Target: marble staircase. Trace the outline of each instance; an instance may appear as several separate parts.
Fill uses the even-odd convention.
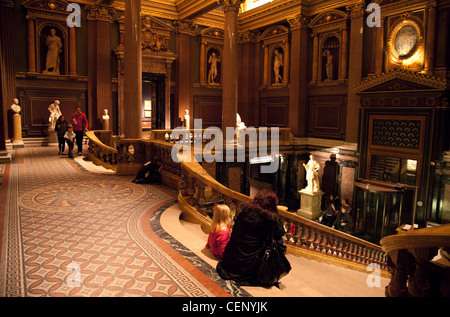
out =
[[[385,297],[385,287],[391,280],[381,276],[377,279],[372,278],[372,270],[366,273],[353,270],[339,266],[288,254],[288,258],[291,264],[292,268],[291,272],[280,281],[280,289],[273,287],[269,289],[259,287],[243,287],[247,292],[256,297]],[[181,211],[177,204],[176,204],[166,210],[161,217],[161,224],[166,231],[211,266],[216,267],[217,261],[209,250],[205,248],[207,236],[201,229],[200,225],[184,221],[180,219]]]

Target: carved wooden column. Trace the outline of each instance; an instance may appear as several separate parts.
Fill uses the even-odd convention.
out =
[[[268,45],[264,45],[264,65],[263,84],[264,86],[268,86],[269,84],[269,50]]]
[[[200,84],[204,85],[206,83],[205,74],[206,74],[205,69],[205,62],[206,64],[205,57],[205,43],[203,42],[201,43],[200,54]]]
[[[16,92],[14,61],[14,1],[10,0],[1,0],[0,5],[0,30],[1,28],[0,37],[1,44],[0,65],[0,77],[2,93],[2,99],[1,101],[3,106],[1,110],[2,112],[4,123],[0,128],[4,129],[5,138],[9,138],[12,137],[12,126],[9,126],[7,119],[7,112],[15,96]]]
[[[307,84],[308,78],[307,71],[300,71],[302,70],[306,70],[308,66],[308,24],[309,20],[306,16],[300,15],[296,17],[288,19],[290,26],[291,35],[290,60],[290,83],[289,92],[290,96],[289,101],[289,126],[294,136],[299,137],[306,136],[307,130],[307,123],[305,119],[307,116]]]
[[[69,76],[77,76],[76,65],[76,27],[70,27],[69,30],[69,45],[70,49],[69,54]]]
[[[381,20],[381,27],[377,27],[376,30],[376,41],[375,68],[375,74],[381,74],[383,71],[383,60],[385,52],[384,47],[384,17],[382,17]]]
[[[224,37],[224,42],[222,66],[223,71],[222,84],[223,88],[222,97],[222,130],[224,132],[225,139],[229,139],[226,133],[226,127],[236,127],[236,123],[238,99],[238,66],[239,62],[238,49],[238,30],[237,19],[239,8],[243,0],[218,0],[219,4],[223,5],[225,14]]]
[[[27,15],[28,23],[28,68],[27,72],[32,74],[36,73],[36,53],[35,32],[35,18],[33,17],[28,17]]]
[[[427,17],[427,33],[425,52],[425,71],[428,73],[432,73],[434,66],[434,51],[435,41],[436,19],[436,3],[429,5],[427,12],[428,12]]]
[[[289,55],[290,50],[290,46],[288,41],[286,41],[284,47],[284,58],[283,77],[283,84],[287,84],[289,81],[289,64],[290,66],[289,60],[290,56]]]
[[[318,60],[319,44],[318,35],[319,34],[315,33],[312,35],[313,39],[313,54],[312,73],[312,77],[311,82],[316,83],[318,80]]]
[[[140,139],[142,136],[142,125],[141,121],[142,115],[142,60],[141,37],[141,0],[125,0],[125,24],[124,47],[124,105],[126,108],[124,115],[124,133],[126,138],[131,138]]]
[[[349,12],[350,10],[350,32],[351,48],[349,55],[350,65],[348,72],[348,92],[346,124],[346,142],[358,142],[358,125],[360,98],[354,93],[354,85],[360,82],[362,78],[363,52],[363,33],[360,31],[363,29],[364,21],[364,2],[363,2],[346,7]]]
[[[176,35],[176,45],[178,53],[175,72],[176,87],[175,94],[175,103],[178,107],[178,111],[174,110],[180,121],[180,119],[184,118],[185,110],[189,110],[190,118],[192,123],[194,118],[193,107],[193,85],[194,77],[192,49],[193,45],[193,38],[194,32],[197,27],[197,25],[191,21],[183,20],[175,20],[174,24]]]
[[[345,27],[342,31],[341,53],[341,59],[340,74],[339,79],[343,80],[347,78],[347,70],[348,50],[348,32],[346,28]]]
[[[104,109],[107,109],[109,113],[112,113],[112,94],[111,55],[110,25],[112,21],[112,18],[115,13],[115,9],[106,6],[95,5],[91,6],[86,6],[87,17],[88,21],[88,62],[88,75],[89,79],[88,84],[88,109],[90,125],[94,129],[102,129],[101,118]],[[70,75],[76,75],[76,71],[75,54],[71,53],[75,51],[75,47],[71,48],[70,53],[69,65]],[[74,39],[75,35],[75,28],[70,28],[69,38]],[[75,41],[71,41],[70,46],[75,45]]]

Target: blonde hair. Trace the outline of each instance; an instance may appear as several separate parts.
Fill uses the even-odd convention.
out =
[[[213,209],[213,217],[212,222],[210,228],[210,232],[214,233],[224,229],[226,227],[230,225],[230,210],[228,206],[223,204],[218,204],[220,205],[216,205]]]

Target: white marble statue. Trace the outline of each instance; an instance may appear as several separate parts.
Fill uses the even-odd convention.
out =
[[[55,100],[55,102],[50,105],[48,109],[50,112],[49,120],[50,124],[50,128],[54,129],[56,124],[57,119],[62,115],[61,111],[59,106],[60,104],[59,100]]]
[[[237,127],[236,134],[236,135],[239,140],[240,132],[241,131],[247,128],[244,122],[241,121],[241,118],[239,114],[237,112],[236,117],[236,129]]]
[[[283,67],[283,54],[281,53],[276,49],[274,51],[274,69],[275,79],[275,83],[280,83],[282,82],[282,78],[280,74],[280,69],[282,65]]]
[[[210,65],[209,73],[208,74],[208,84],[216,84],[215,81],[214,81],[217,76],[217,63],[221,61],[221,58],[217,56],[215,52],[212,52],[212,53],[209,58],[208,62]]]
[[[190,119],[189,110],[185,110],[184,121],[184,125],[186,129],[190,129]]]
[[[51,28],[50,34],[46,39],[47,52],[46,61],[46,67],[42,74],[51,74],[60,75],[60,59],[59,55],[62,51],[62,45],[61,38],[56,35],[56,30]]]
[[[21,107],[19,106],[19,102],[17,98],[15,98],[13,99],[14,103],[10,106],[12,107],[10,107],[13,112],[19,114],[21,110]]]
[[[303,165],[306,171],[307,187],[304,189],[312,193],[315,193],[320,191],[319,177],[320,165],[314,158],[314,155],[310,155],[310,159],[308,163]]]
[[[334,79],[333,78],[333,57],[330,52],[329,50],[326,50],[323,55],[327,57],[327,62],[325,66],[326,68],[327,79],[330,80]]]

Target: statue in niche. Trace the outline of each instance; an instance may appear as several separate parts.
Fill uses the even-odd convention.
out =
[[[50,105],[48,109],[50,112],[49,120],[50,124],[50,128],[54,130],[56,123],[57,120],[62,114],[60,110],[59,104],[60,104],[59,100],[55,100],[55,102]]]
[[[60,59],[59,54],[62,53],[62,45],[61,38],[56,35],[56,30],[51,28],[49,37],[47,36],[45,45],[47,46],[46,67],[42,74],[49,74],[60,75]]]
[[[315,193],[320,191],[319,177],[320,164],[314,159],[314,155],[310,155],[310,159],[308,163],[303,165],[306,171],[306,173],[307,187],[304,189],[312,193]]]
[[[19,106],[19,102],[17,98],[14,98],[13,101],[14,103],[10,106],[11,110],[15,113],[13,114],[19,114],[21,110],[21,107]]]
[[[325,50],[323,54],[327,59],[327,61],[326,66],[325,64],[326,70],[327,80],[333,80],[333,57],[329,50]]]
[[[214,81],[217,76],[218,69],[217,68],[217,63],[220,62],[221,62],[221,60],[220,56],[217,56],[215,52],[212,52],[212,53],[209,58],[208,62],[210,65],[208,76],[208,84],[218,84]]]
[[[280,74],[280,68],[284,66],[283,59],[283,54],[276,49],[274,51],[274,70],[275,80],[275,84],[281,83],[282,82],[282,78]]]

